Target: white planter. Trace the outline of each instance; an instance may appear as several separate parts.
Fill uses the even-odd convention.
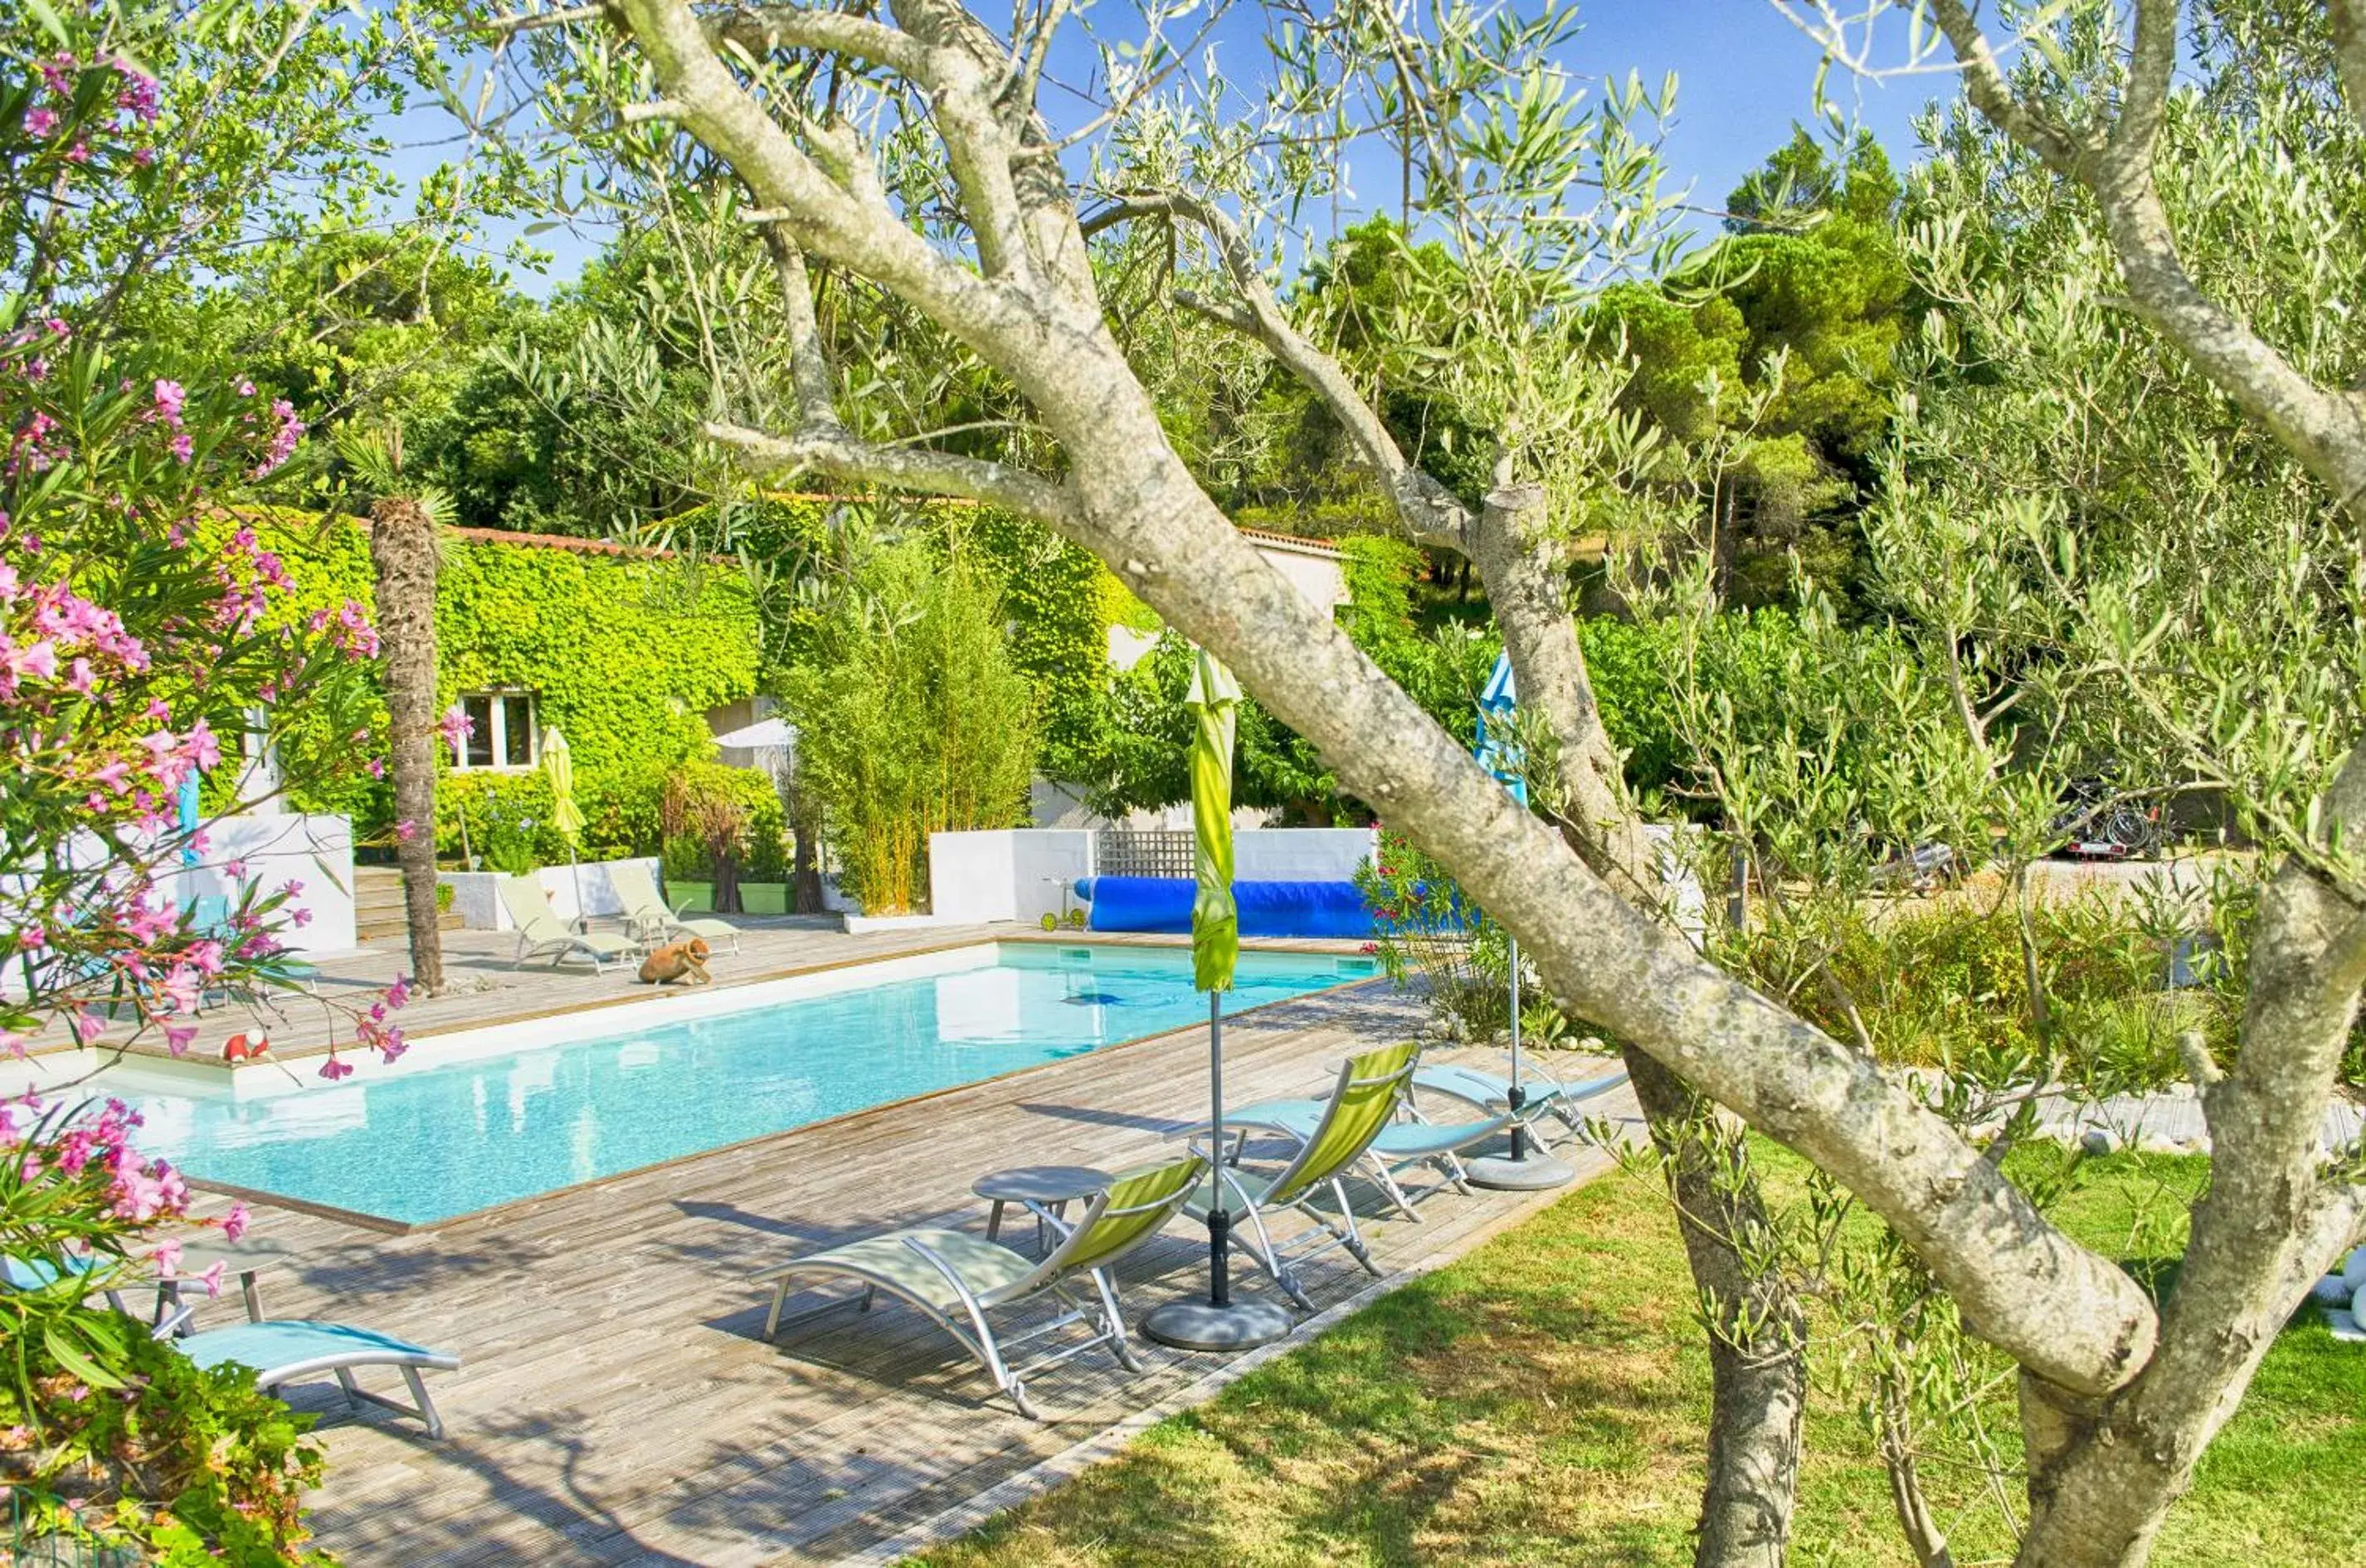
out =
[[[917,914],[870,916],[849,912],[840,914],[841,929],[848,934],[945,926],[955,923],[936,914]]]

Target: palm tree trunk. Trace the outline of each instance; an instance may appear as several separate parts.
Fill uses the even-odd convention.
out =
[[[438,552],[434,520],[415,501],[393,496],[374,504],[369,533],[389,722],[389,750],[398,828],[397,853],[403,879],[413,985],[431,995],[443,989],[435,856],[436,646],[434,615]]]

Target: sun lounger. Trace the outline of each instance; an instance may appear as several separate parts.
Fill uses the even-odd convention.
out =
[[[445,1428],[421,1377],[422,1371],[455,1371],[460,1364],[456,1357],[429,1349],[379,1332],[332,1323],[299,1320],[269,1320],[192,1334],[176,1341],[176,1347],[200,1368],[233,1363],[254,1369],[258,1387],[266,1390],[324,1373],[333,1373],[349,1404],[364,1402],[423,1420],[429,1438],[441,1440]],[[415,1402],[410,1405],[358,1388],[352,1374],[356,1368],[389,1365],[400,1369]]]
[[[607,869],[611,886],[623,907],[623,917],[633,935],[647,944],[675,938],[693,935],[716,948],[727,942],[734,954],[739,951],[739,934],[737,927],[720,919],[687,917],[666,904],[646,865],[637,863],[613,863]]]
[[[107,1275],[120,1262],[113,1256],[68,1256],[61,1260],[48,1257],[28,1258],[0,1254],[0,1286],[11,1291],[30,1293],[47,1290],[66,1275],[82,1280],[95,1274]],[[130,1314],[122,1295],[123,1282],[118,1275],[102,1290],[106,1299],[118,1311]],[[75,1293],[77,1300],[91,1292],[86,1289]]]
[[[1406,1119],[1387,1124],[1373,1137],[1363,1161],[1374,1180],[1406,1218],[1419,1223],[1416,1202],[1446,1188],[1470,1194],[1459,1156],[1462,1150],[1509,1129],[1515,1118],[1507,1111],[1478,1120],[1446,1124]],[[1322,1099],[1297,1099],[1260,1102],[1225,1112],[1227,1126],[1279,1132],[1303,1144],[1311,1140],[1327,1105]],[[1436,1166],[1443,1179],[1425,1186],[1407,1188],[1399,1179],[1404,1171],[1426,1163]]]
[[[1628,1079],[1623,1067],[1573,1084],[1563,1084],[1525,1062],[1521,1076],[1523,1104],[1517,1120],[1544,1145],[1560,1140],[1546,1138],[1546,1117],[1559,1122],[1564,1135],[1585,1136],[1581,1104],[1622,1087]],[[1456,1065],[1422,1067],[1414,1077],[1414,1088],[1464,1101],[1485,1112],[1508,1109],[1509,1078],[1477,1067]]]
[[[1119,1174],[1106,1191],[1092,1198],[1076,1227],[1050,1254],[1039,1260],[1010,1247],[956,1230],[929,1226],[896,1231],[810,1255],[756,1276],[775,1287],[763,1332],[769,1340],[784,1325],[781,1314],[797,1280],[812,1277],[844,1278],[864,1287],[857,1300],[866,1313],[881,1291],[911,1303],[952,1336],[986,1371],[1023,1416],[1040,1419],[1027,1397],[1022,1377],[1107,1344],[1128,1371],[1143,1370],[1130,1348],[1110,1267],[1157,1234],[1198,1187],[1207,1164],[1197,1155]],[[990,1323],[992,1314],[1048,1294],[1068,1310],[1016,1337],[998,1339]],[[1005,1352],[1078,1322],[1095,1322],[1092,1337],[1020,1368],[1008,1363]],[[1098,1301],[1087,1304],[1070,1293],[1071,1288],[1088,1280]],[[789,1321],[806,1322],[850,1303],[843,1300]]]
[[[540,956],[549,955],[554,968],[570,955],[580,954],[591,959],[596,974],[611,965],[628,964],[639,956],[641,946],[626,938],[605,932],[579,933],[569,930],[552,911],[539,884],[530,877],[510,876],[496,884],[501,900],[517,931],[520,946],[515,961],[520,966]]]
[[[1319,1103],[1321,1114],[1291,1157],[1272,1175],[1245,1171],[1228,1161],[1222,1163],[1185,1206],[1194,1218],[1206,1218],[1222,1181],[1227,1210],[1248,1224],[1246,1241],[1250,1254],[1301,1311],[1314,1308],[1292,1265],[1342,1247],[1375,1277],[1380,1274],[1359,1234],[1343,1180],[1392,1119],[1417,1062],[1419,1044],[1410,1042],[1358,1055],[1343,1065],[1334,1092]],[[1276,1247],[1265,1217],[1290,1209],[1313,1221],[1314,1230],[1287,1247]],[[1314,1204],[1315,1194],[1327,1188],[1338,1206],[1335,1220]]]

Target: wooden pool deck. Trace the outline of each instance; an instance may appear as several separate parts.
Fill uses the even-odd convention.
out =
[[[432,1382],[449,1430],[443,1444],[380,1411],[344,1419],[332,1384],[288,1391],[297,1405],[339,1414],[323,1434],[330,1475],[312,1515],[321,1543],[353,1564],[735,1564],[888,1561],[907,1544],[966,1522],[974,1498],[1008,1504],[1046,1463],[1101,1450],[1110,1429],[1157,1406],[1203,1397],[1222,1360],[1141,1347],[1148,1373],[1130,1378],[1100,1351],[1029,1380],[1044,1423],[1020,1418],[941,1332],[907,1308],[834,1319],[769,1344],[760,1337],[766,1299],[749,1276],[795,1254],[904,1224],[985,1224],[969,1181],[995,1167],[1053,1161],[1122,1167],[1175,1148],[1206,1105],[1205,1035],[1189,1031],[1119,1046],[401,1236],[378,1235],[311,1214],[258,1207],[254,1229],[296,1249],[297,1263],[262,1280],[270,1314],[364,1323],[460,1355],[464,1367]],[[1227,1029],[1228,1100],[1310,1092],[1348,1052],[1408,1033],[1414,1007],[1376,981],[1270,1006]],[[1393,1280],[1452,1257],[1550,1199],[1447,1194],[1424,1205],[1425,1224],[1380,1219],[1368,1232]],[[1127,1315],[1204,1285],[1204,1238],[1180,1224],[1122,1270]],[[1356,1299],[1377,1284],[1337,1252],[1306,1271],[1319,1306]],[[199,1326],[236,1320],[235,1292],[200,1308]],[[1599,1103],[1604,1115],[1633,1115],[1624,1092]],[[1271,1292],[1250,1267],[1243,1290]]]

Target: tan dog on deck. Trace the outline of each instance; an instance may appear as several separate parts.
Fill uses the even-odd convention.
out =
[[[665,984],[679,982],[686,984],[705,984],[713,982],[705,963],[712,953],[709,944],[702,939],[693,938],[687,942],[661,946],[651,953],[639,968],[638,979],[644,983]]]

